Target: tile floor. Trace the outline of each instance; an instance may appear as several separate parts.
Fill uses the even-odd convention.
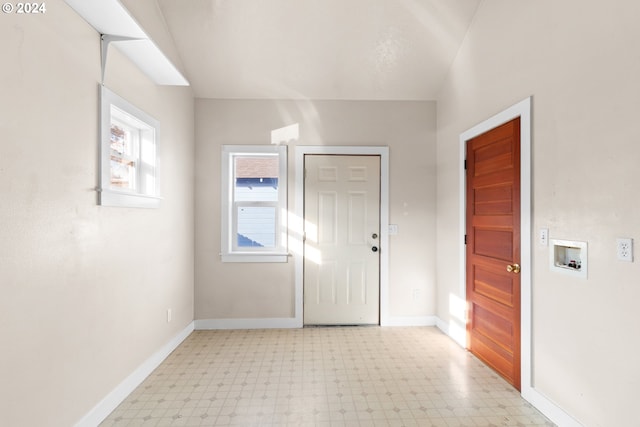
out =
[[[102,426],[453,426],[554,426],[551,422],[521,398],[516,390],[434,327],[392,328],[366,327],[329,327],[280,330],[195,331],[103,422]]]

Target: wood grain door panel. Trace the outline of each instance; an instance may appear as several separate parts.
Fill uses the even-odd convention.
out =
[[[507,265],[520,264],[520,119],[518,118],[467,141],[467,249],[467,303],[468,307],[467,344],[470,351],[492,368],[518,389],[520,388],[520,275],[507,271]]]
[[[506,276],[500,271],[503,268],[501,263],[496,269],[486,265],[482,266],[474,266],[472,281],[474,293],[490,299],[498,303],[508,307],[514,307],[514,282],[512,277]]]
[[[503,260],[508,262],[512,259],[513,251],[513,233],[509,230],[505,230],[486,228],[481,225],[475,225],[473,235],[473,250],[476,255],[490,258]]]
[[[475,201],[474,206],[474,214],[481,216],[512,215],[513,211],[513,207],[512,202],[513,200],[512,185],[498,185],[487,187],[474,189],[474,197]]]

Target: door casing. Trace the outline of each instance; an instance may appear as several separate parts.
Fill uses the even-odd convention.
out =
[[[380,155],[380,161],[380,311],[380,326],[387,326],[389,322],[388,306],[389,300],[389,284],[388,275],[389,259],[388,255],[389,239],[388,229],[389,221],[389,147],[379,146],[304,146],[300,145],[295,147],[295,206],[293,216],[289,216],[289,250],[295,253],[295,323],[297,327],[303,327],[303,287],[304,283],[303,270],[304,262],[303,258],[304,248],[303,240],[304,220],[304,156],[308,154],[345,155]]]
[[[460,134],[460,161],[459,165],[460,175],[460,243],[459,248],[460,270],[460,287],[459,294],[462,301],[466,301],[466,248],[464,242],[464,236],[466,232],[466,178],[464,166],[467,141],[517,117],[521,118],[520,148],[521,152],[521,196],[520,208],[521,212],[521,318],[521,393],[525,399],[533,394],[531,362],[532,338],[532,318],[531,279],[532,275],[531,236],[532,227],[531,220],[531,102],[533,98],[529,97]],[[466,326],[461,328],[449,328],[449,335],[464,347],[466,343]],[[454,313],[461,319],[466,319],[466,313]],[[459,310],[465,310],[466,306],[458,304]]]

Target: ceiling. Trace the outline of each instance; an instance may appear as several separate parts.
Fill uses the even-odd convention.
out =
[[[179,52],[187,75],[197,97],[206,98],[257,99],[415,100],[433,100],[459,48],[481,0],[157,0]]]

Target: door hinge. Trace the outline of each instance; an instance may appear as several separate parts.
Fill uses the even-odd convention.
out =
[[[464,239],[464,243],[466,246],[467,242],[467,236],[465,233]]]
[[[464,168],[466,171],[468,167],[467,165],[467,161],[465,158],[464,163]]]
[[[305,242],[306,240],[306,232],[303,232],[302,235],[302,241]]]

